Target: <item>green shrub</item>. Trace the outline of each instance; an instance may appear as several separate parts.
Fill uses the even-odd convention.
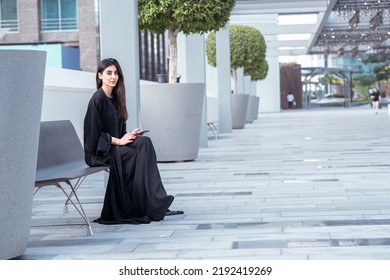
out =
[[[140,30],[148,30],[158,34],[162,34],[168,29],[170,58],[169,59],[169,83],[176,83],[177,67],[177,36],[180,31],[187,35],[197,33],[201,34],[215,30],[219,30],[225,26],[230,17],[230,13],[235,5],[235,0],[138,0],[138,22]]]
[[[266,58],[266,43],[262,34],[259,30],[253,27],[240,25],[232,25],[230,28],[230,54],[231,70],[234,81],[234,93],[237,93],[237,68],[244,68],[244,75],[250,75],[252,80],[256,81],[264,79],[267,75],[268,71],[268,64]],[[211,31],[206,40],[206,52],[208,64],[214,67],[217,67],[216,54],[216,33]]]

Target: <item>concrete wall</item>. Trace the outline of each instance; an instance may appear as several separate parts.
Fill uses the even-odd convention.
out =
[[[18,0],[17,4],[19,28],[19,32],[12,32],[8,33],[3,37],[0,36],[0,45],[23,44],[34,44],[39,43],[50,44],[60,42],[70,46],[78,47],[80,51],[80,66],[82,71],[95,71],[98,63],[99,51],[97,47],[97,41],[98,31],[95,16],[95,0],[89,0],[77,1],[78,23],[78,30],[70,31],[71,30],[47,32],[40,32],[41,11],[40,6],[41,1],[22,0]]]
[[[83,129],[83,122],[89,99],[96,90],[95,79],[95,73],[78,71],[47,67],[46,71],[41,121],[69,119],[73,123],[82,143]]]
[[[44,121],[70,119],[74,126],[82,144],[83,142],[83,122],[88,103],[92,95],[96,90],[95,73],[90,72],[70,70],[51,67],[47,67],[46,72],[44,89],[42,113],[41,120]],[[140,84],[144,84],[155,83],[141,80]]]

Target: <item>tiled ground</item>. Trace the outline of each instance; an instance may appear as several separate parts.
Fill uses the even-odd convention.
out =
[[[280,113],[264,114],[241,130],[235,130],[230,134],[222,134],[219,139],[210,138],[208,148],[201,148],[198,159],[191,162],[165,163],[158,164],[167,191],[176,197],[172,208],[186,211],[184,215],[166,217],[165,221],[144,225],[108,225],[92,224],[94,236],[87,236],[85,226],[49,227],[32,227],[28,249],[21,259],[236,259],[296,260],[316,259],[327,260],[356,259],[390,259],[390,117],[385,107],[376,116],[369,106],[359,107],[284,111]],[[33,225],[55,221],[68,223],[81,221],[76,211],[70,208],[67,214],[62,213],[63,195],[58,189],[45,188],[34,197]],[[88,177],[78,192],[90,220],[98,217],[104,193],[103,174]]]

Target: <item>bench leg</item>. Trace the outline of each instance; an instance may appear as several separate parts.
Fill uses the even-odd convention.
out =
[[[68,208],[67,206],[70,202],[78,212],[80,215],[84,220],[88,228],[87,229],[87,235],[92,236],[93,234],[92,228],[88,218],[78,197],[76,191],[82,183],[84,181],[85,177],[83,177],[78,179],[74,185],[69,181],[66,182],[69,186],[71,189],[71,191],[69,195],[68,194],[61,185],[60,183],[56,183],[56,186],[61,189],[66,196],[67,198],[64,208],[64,213],[68,213]],[[76,200],[77,201],[73,201],[72,197]]]
[[[219,135],[218,130],[213,122],[211,122],[207,123],[208,126],[211,131],[214,135],[215,139],[218,139]]]
[[[85,176],[83,177],[78,179],[76,183],[74,184],[69,180],[65,181],[65,183],[70,186],[71,191],[69,195],[61,184],[61,183],[57,182],[52,184],[53,185],[60,189],[64,193],[67,198],[64,208],[64,213],[68,213],[68,208],[67,206],[70,202],[78,212],[83,219],[85,223],[81,224],[87,226],[87,233],[88,237],[93,235],[93,231],[91,225],[87,216],[77,195],[76,191],[84,180]],[[36,189],[35,188],[34,195],[35,195],[40,188],[44,186],[35,185]],[[64,224],[64,226],[67,225],[77,225],[75,224]],[[51,225],[54,226],[58,226],[58,224],[56,225]]]
[[[64,193],[67,198],[64,208],[64,212],[68,212],[67,204],[71,203],[78,212],[83,219],[85,223],[79,224],[74,223],[64,224],[57,224],[45,225],[48,226],[56,226],[79,225],[86,225],[87,227],[87,233],[88,237],[93,235],[93,231],[91,225],[87,216],[77,195],[76,191],[82,182],[83,182],[84,178],[81,180],[77,180],[76,184],[73,185],[69,180],[64,182],[71,188],[71,190],[70,194],[67,193],[62,185],[58,182],[52,184],[50,184],[55,186],[60,189]],[[39,189],[43,187],[49,185],[35,185],[34,195],[36,194]],[[38,226],[42,226],[44,225],[40,225]]]
[[[87,235],[89,236],[93,236],[93,233],[91,225],[88,225],[87,230]]]
[[[75,184],[72,184],[69,180],[66,182],[71,188],[71,192],[69,195],[65,195],[67,196],[67,200],[65,202],[64,206],[63,213],[68,213],[68,205],[77,190],[83,182],[86,177],[80,177],[82,178],[78,178]]]

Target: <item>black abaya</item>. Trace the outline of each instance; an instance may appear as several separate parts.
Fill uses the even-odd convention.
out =
[[[107,165],[111,167],[101,217],[94,221],[99,223],[108,224],[129,223],[136,224],[162,220],[173,200],[173,196],[167,194],[162,183],[157,164],[155,151],[151,140],[146,136],[138,137],[131,143],[124,146],[111,145],[111,137],[121,138],[126,132],[126,123],[119,115],[115,99],[108,98],[100,88],[93,95],[89,103],[84,122],[84,146],[86,163],[90,166]]]

